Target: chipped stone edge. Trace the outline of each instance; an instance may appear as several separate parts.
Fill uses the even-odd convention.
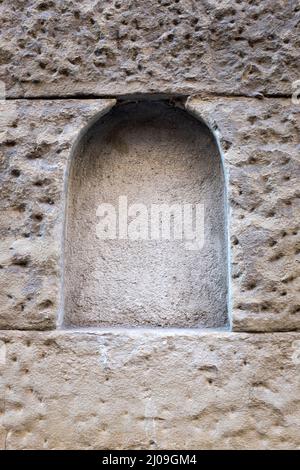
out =
[[[66,220],[67,198],[70,167],[73,156],[76,149],[82,138],[93,125],[99,119],[106,114],[116,105],[117,101],[116,99],[112,99],[108,100],[99,100],[99,103],[104,106],[100,110],[86,120],[78,131],[77,135],[72,144],[72,147],[68,157],[67,163],[64,171],[63,182],[63,209],[64,215],[62,225],[60,247],[61,245],[60,267],[61,277],[59,301],[59,305],[56,317],[56,328],[59,329],[63,326],[64,317],[65,271],[64,267],[65,265],[65,240]]]

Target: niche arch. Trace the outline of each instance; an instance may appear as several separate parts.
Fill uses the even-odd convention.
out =
[[[213,134],[205,124],[184,110],[173,106],[168,101],[137,101],[117,104],[109,113],[101,117],[86,130],[75,145],[68,172],[64,242],[64,293],[63,324],[67,327],[187,327],[210,328],[228,326],[228,268],[226,194],[225,176],[220,153]],[[170,210],[169,227],[160,210],[162,205]],[[188,214],[192,215],[192,226],[184,232]],[[181,207],[181,226],[178,211]],[[162,236],[163,225],[167,230]],[[124,236],[124,225],[128,229]],[[196,224],[196,216],[201,223]]]

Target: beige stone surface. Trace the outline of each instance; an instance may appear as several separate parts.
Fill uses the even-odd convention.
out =
[[[299,329],[299,149],[299,106],[293,105],[289,99],[272,99],[219,98],[207,100],[190,99],[186,108],[205,121],[219,136],[228,181],[229,225],[231,240],[231,315],[234,329],[255,331],[290,330]],[[0,328],[42,329],[55,327],[56,318],[62,314],[60,295],[62,268],[62,237],[67,163],[71,157],[71,150],[80,132],[88,122],[92,123],[101,113],[109,110],[115,101],[97,100],[63,100],[41,101],[18,100],[4,103],[8,128],[1,135],[1,199]]]
[[[7,130],[0,133],[1,145],[1,159],[0,182],[1,187],[0,218],[1,241],[0,246],[0,328],[9,329],[45,329],[55,327],[60,305],[62,250],[62,239],[64,215],[64,189],[67,164],[72,152],[72,147],[79,136],[82,129],[113,106],[115,100],[87,101],[70,100],[64,102],[42,101],[36,102],[22,101],[1,103],[1,116],[6,119]]]
[[[246,331],[282,331],[300,329],[300,233],[299,229],[300,211],[299,196],[300,161],[299,154],[300,117],[300,105],[293,105],[289,99],[284,100],[221,99],[207,100],[192,99],[187,102],[187,109],[206,122],[215,133],[220,143],[228,179],[229,229],[231,241],[230,253],[231,287],[231,313],[233,330]]]
[[[172,0],[56,0],[3,0],[0,4],[0,444],[2,449],[300,449],[300,332],[300,306],[299,163],[300,106],[290,96],[299,94],[295,81],[299,80],[299,0]],[[80,239],[93,245],[86,235],[85,221],[71,220],[72,236],[78,238],[71,248],[72,260],[77,259],[72,272],[65,263],[65,239],[66,199],[70,170],[78,144],[89,146],[89,131],[104,115],[130,99],[133,108],[140,99],[164,100],[166,104],[185,109],[205,124],[210,148],[214,134],[224,166],[227,195],[224,210],[218,213],[223,238],[218,255],[222,264],[219,272],[215,265],[210,274],[219,273],[223,280],[217,285],[214,274],[208,280],[214,288],[213,301],[203,324],[210,327],[227,323],[224,307],[221,322],[216,321],[227,296],[231,331],[187,327],[199,324],[168,316],[164,325],[180,325],[186,328],[105,328],[92,321],[97,328],[62,329],[66,311],[65,324],[88,325],[86,318],[95,318],[95,311],[88,311],[89,301],[80,306],[81,284],[73,283],[85,262],[86,273],[94,260],[85,258]],[[113,297],[119,295],[118,314],[125,317],[124,325],[141,324],[159,318],[160,308],[154,303],[134,322],[126,310],[126,289],[119,289],[112,276],[104,280]],[[190,277],[176,265],[180,280],[169,299],[177,295],[203,302],[198,270]],[[92,191],[84,176],[96,166],[84,160],[72,194],[76,200],[76,183],[86,185],[89,195]],[[105,311],[97,304],[101,320],[115,319],[113,298]],[[193,196],[198,192],[196,169],[185,186]],[[151,175],[135,174],[146,188],[153,189]],[[111,184],[112,192],[121,187],[124,181],[117,176]],[[161,289],[160,268],[152,294]],[[163,189],[170,197],[170,181],[163,180]],[[226,217],[231,246],[226,249]],[[114,174],[112,161],[106,169],[107,175]],[[191,296],[186,288],[187,278],[193,288]],[[186,147],[192,155],[192,136]],[[118,147],[118,131],[111,138]],[[181,143],[175,140],[176,156]],[[146,288],[143,304],[150,296]],[[121,103],[111,98],[121,95]],[[136,256],[141,264],[142,250]],[[127,149],[122,140],[119,150]],[[188,163],[184,150],[181,158]],[[132,299],[136,291],[130,286]],[[172,266],[170,251],[167,260]]]
[[[65,325],[90,326],[130,326],[221,327],[228,324],[227,305],[228,278],[227,273],[227,211],[225,207],[225,186],[221,158],[211,132],[199,121],[184,111],[168,104],[152,102],[129,103],[116,106],[90,129],[75,150],[69,174],[65,245]],[[197,217],[193,216],[196,236],[194,242],[188,241],[189,224],[185,217],[182,223],[182,208],[188,204],[198,206]],[[180,229],[181,239],[174,239],[173,227],[175,223]],[[97,235],[97,228],[104,226],[105,240]],[[119,209],[120,198],[126,198],[126,208]],[[124,239],[124,230],[120,230],[119,217],[122,221],[128,236]],[[162,207],[160,220],[152,213]],[[102,211],[103,204],[109,204],[109,213]],[[172,216],[167,210],[178,205]],[[164,235],[154,233],[164,226]],[[136,229],[132,239],[132,228]]]
[[[300,449],[299,394],[300,341],[297,333],[256,334],[200,332],[196,330],[158,330],[110,330],[99,332],[1,332],[1,344],[5,344],[6,353],[0,365],[2,377],[0,386],[6,391],[1,397],[0,427],[3,431],[3,442],[7,449],[266,449]]]
[[[124,0],[120,1],[62,0],[3,0],[0,5],[1,33],[0,78],[6,83],[9,96],[41,96],[88,94],[108,95],[151,92],[192,94],[201,92],[231,94],[292,94],[292,81],[299,79],[299,0],[232,1],[224,0],[195,1],[187,0]]]

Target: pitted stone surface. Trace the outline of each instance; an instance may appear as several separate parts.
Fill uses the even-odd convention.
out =
[[[299,107],[287,99],[239,99],[219,98],[208,100],[189,100],[188,110],[195,113],[218,132],[223,153],[228,180],[228,195],[230,206],[229,228],[232,240],[231,257],[231,295],[233,327],[238,330],[259,331],[299,330],[299,152],[298,148],[299,124]],[[61,280],[63,201],[66,165],[74,142],[86,122],[110,108],[114,102],[102,100],[82,101],[78,100],[30,101],[5,102],[6,109],[17,109],[17,113],[6,113],[10,120],[6,135],[2,134],[1,213],[1,259],[0,264],[1,328],[53,328],[59,309],[59,288]]]
[[[13,0],[3,0],[0,4],[0,190],[0,449],[300,449],[300,334],[290,330],[300,330],[299,195],[299,106],[283,96],[298,95],[300,18],[299,0],[172,0]],[[63,229],[69,165],[77,142],[89,126],[115,105],[115,100],[69,100],[65,98],[124,96],[145,99],[146,94],[172,98],[170,103],[184,108],[184,100],[174,95],[190,96],[185,108],[208,125],[218,138],[227,180],[228,216],[231,247],[228,253],[231,327],[239,332],[191,329],[104,329],[44,331],[16,331],[52,329],[63,321],[64,251]],[[36,100],[2,100],[6,96],[12,98],[40,98]]]
[[[109,109],[114,104],[114,100],[88,101],[69,100],[62,102],[45,101],[33,102],[1,103],[3,115],[7,120],[7,130],[1,134],[1,203],[0,296],[0,328],[33,329],[55,328],[60,301],[62,253],[62,238],[64,215],[64,193],[65,175],[73,144],[86,124]]]
[[[203,119],[218,135],[223,153],[228,179],[228,197],[230,208],[229,226],[231,241],[231,283],[232,321],[234,330],[249,331],[280,331],[300,329],[300,260],[299,256],[300,240],[299,221],[300,215],[299,192],[300,162],[299,156],[300,108],[296,105],[292,105],[290,100],[275,100],[271,99],[259,100],[230,99],[200,100],[195,99],[188,102],[187,109]]]
[[[2,446],[8,449],[293,449],[300,449],[299,406],[300,381],[299,335],[295,333],[274,334],[210,333],[198,333],[194,330],[144,330],[136,331],[117,330],[98,333],[44,332],[1,332],[0,340],[5,344],[6,354],[0,365],[2,377],[1,385],[5,391],[1,396],[0,431]]]
[[[0,7],[1,31],[0,79],[5,81],[9,96],[37,96],[87,94],[109,95],[152,92],[166,92],[191,94],[203,92],[233,94],[292,94],[292,81],[299,79],[299,0],[238,0],[234,1],[222,0],[196,1],[188,0],[125,0],[120,1],[62,0],[3,0]]]

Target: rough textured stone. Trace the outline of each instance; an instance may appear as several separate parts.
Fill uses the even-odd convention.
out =
[[[300,262],[299,253],[300,243],[299,220],[300,215],[299,192],[300,163],[299,158],[300,108],[289,100],[216,99],[210,100],[194,100],[187,102],[187,109],[206,122],[218,137],[224,158],[224,162],[228,180],[228,197],[230,208],[229,226],[231,241],[231,293],[233,330],[254,331],[280,331],[300,329]]]
[[[66,230],[65,283],[65,324],[88,326],[112,325],[135,326],[220,327],[228,324],[227,307],[227,237],[224,178],[221,160],[211,132],[197,120],[184,111],[164,103],[151,102],[145,103],[128,103],[116,107],[93,126],[75,151],[69,175],[69,200]],[[174,240],[172,228],[181,216],[183,204],[203,205],[203,217],[197,212],[197,237],[193,243],[186,240],[188,223],[182,223],[180,234],[184,231],[184,240]],[[99,239],[96,232],[97,224],[107,222],[108,216],[97,217],[97,208],[103,203],[110,204],[115,211],[115,232],[108,231],[112,239]],[[170,208],[178,204],[180,213],[163,215],[165,229],[169,221],[171,229],[165,241],[160,233],[158,239],[153,239],[154,228],[164,225],[150,212],[163,204]],[[147,220],[142,223],[141,239],[130,240],[131,221],[137,223],[147,210]],[[119,225],[119,216],[124,220],[124,212],[128,213],[128,219],[125,223],[130,238],[125,239]],[[126,198],[127,209],[119,209],[119,198]]]
[[[290,99],[239,99],[219,98],[207,100],[190,99],[186,107],[206,122],[218,135],[223,153],[228,182],[228,196],[230,204],[231,266],[231,316],[234,330],[274,331],[299,329],[299,158],[298,142],[299,130],[299,107],[291,104]],[[64,196],[66,165],[73,145],[83,127],[113,105],[114,101],[97,100],[85,101],[75,100],[31,101],[23,100],[5,103],[9,128],[2,136],[1,155],[1,268],[0,272],[1,328],[29,329],[54,327],[60,304],[59,288],[61,284],[62,235],[62,223],[64,216]]]
[[[10,96],[37,96],[87,94],[91,93],[105,95],[152,92],[166,92],[191,94],[201,92],[235,94],[291,94],[293,80],[299,79],[299,0],[238,0],[234,1],[222,0],[195,1],[191,0],[124,0],[120,1],[62,0],[3,0],[0,6],[1,32],[0,79],[5,82]]]
[[[6,392],[2,397],[0,425],[3,443],[7,449],[239,449],[296,449],[300,447],[299,410],[299,366],[299,335],[295,333],[275,334],[203,333],[192,330],[158,330],[115,330],[104,333],[28,332],[1,332],[0,338],[6,349],[6,360],[0,364],[2,375],[1,383]]]
[[[16,103],[7,102],[2,103],[3,114],[7,119],[7,131],[1,134],[1,171],[0,175],[1,191],[1,202],[0,299],[0,328],[33,329],[55,328],[60,302],[63,222],[64,218],[64,186],[68,160],[72,152],[72,146],[85,126],[104,113],[114,104],[114,100],[91,101],[78,101],[69,100],[62,103],[46,101],[34,102],[23,101]]]
[[[92,0],[3,0],[0,4],[0,186],[0,330],[0,366],[0,449],[300,449],[300,334],[289,331],[300,330],[299,205],[299,107],[288,100],[299,79],[299,0],[172,0]],[[230,324],[236,333],[205,329],[115,328],[39,331],[35,330],[62,328],[64,312],[64,282],[67,287],[67,323],[87,324],[82,317],[94,312],[76,309],[77,297],[70,294],[73,279],[76,293],[76,278],[65,263],[64,227],[67,185],[79,181],[68,177],[81,145],[91,136],[88,129],[117,103],[111,100],[83,98],[120,96],[135,101],[149,98],[185,109],[205,123],[215,136],[224,165],[227,188],[227,213],[219,212],[222,231],[221,282],[216,291],[224,303],[227,270]],[[204,325],[216,327],[220,299],[215,299]],[[85,225],[70,217],[76,234],[87,240]],[[86,263],[79,239],[72,246],[74,256]],[[98,166],[89,164],[84,151],[81,184],[87,171]],[[231,245],[226,256],[224,227],[226,216]],[[189,299],[199,296],[196,270]],[[106,280],[114,295],[121,295],[112,278]],[[197,190],[196,170],[185,188],[193,181]],[[108,165],[115,178],[121,188],[123,183]],[[163,180],[169,196],[171,182]],[[187,289],[183,282],[177,290],[184,293]],[[181,277],[187,272],[175,266]],[[145,319],[154,314],[149,308]],[[181,327],[194,323],[183,321]],[[188,162],[183,150],[182,161]],[[118,142],[116,132],[112,140]]]

